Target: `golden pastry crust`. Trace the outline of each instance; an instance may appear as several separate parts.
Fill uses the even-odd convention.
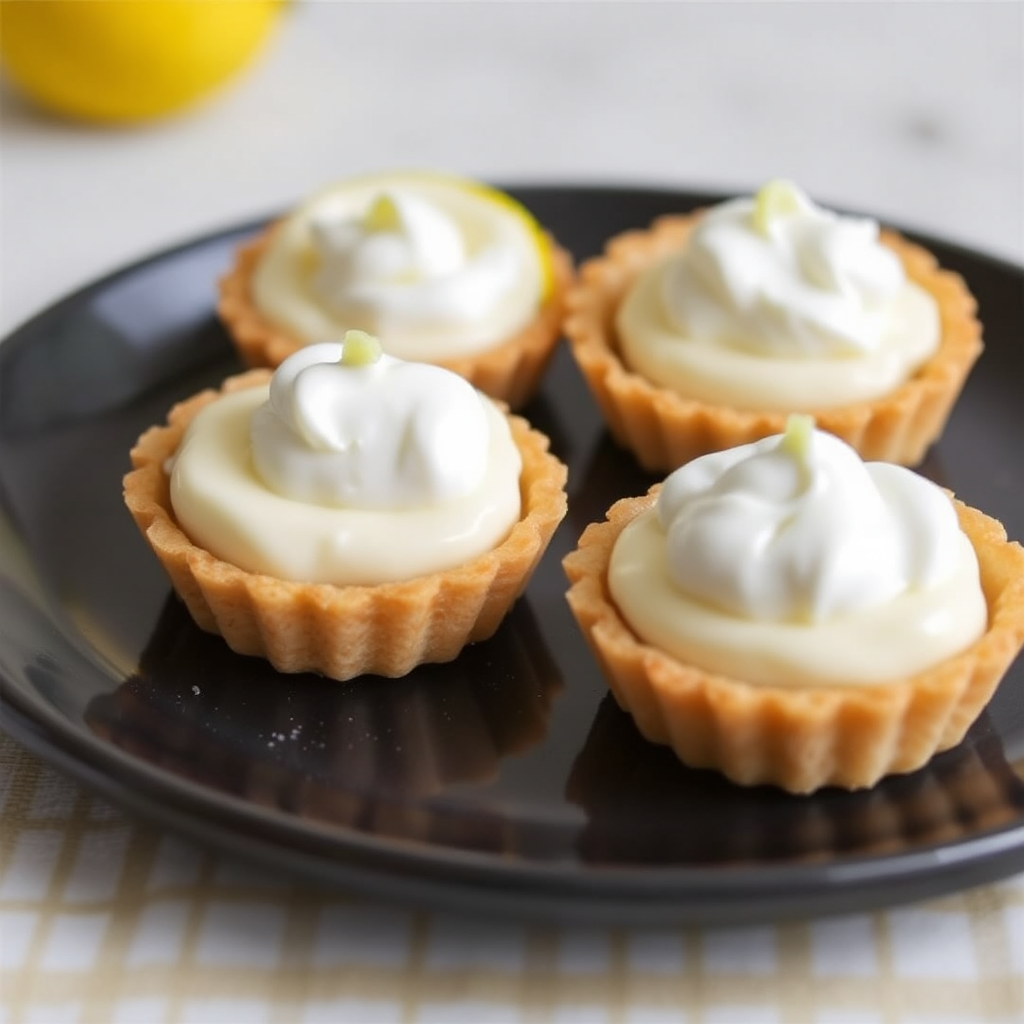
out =
[[[567,293],[574,276],[572,257],[549,236],[552,274],[551,292],[532,322],[516,334],[490,348],[463,356],[435,362],[465,378],[481,391],[517,409],[536,392],[560,337]],[[218,314],[225,325],[243,362],[250,367],[276,367],[305,343],[267,319],[256,305],[252,293],[251,283],[258,264],[269,247],[279,224],[274,224],[238,248],[234,265],[219,281]]]
[[[650,471],[667,471],[704,454],[745,444],[783,431],[787,413],[749,411],[687,398],[655,384],[628,368],[620,354],[614,318],[622,301],[641,272],[683,247],[703,211],[665,217],[656,220],[649,230],[624,233],[610,240],[603,255],[584,263],[566,299],[567,310],[564,330],[573,354],[617,443],[632,450],[641,464]],[[977,304],[959,275],[940,269],[930,252],[892,232],[883,230],[880,240],[899,256],[908,278],[931,294],[939,309],[941,340],[938,351],[913,377],[884,397],[827,409],[799,409],[814,415],[818,427],[847,441],[863,458],[916,466],[941,432],[971,368],[982,351],[981,326],[975,315]]]
[[[520,519],[502,544],[462,566],[400,582],[370,586],[339,586],[294,582],[245,571],[194,545],[178,525],[171,504],[165,461],[177,450],[187,425],[200,410],[219,396],[209,389],[173,407],[166,425],[149,428],[131,451],[132,470],[124,479],[125,502],[198,626],[221,635],[236,653],[264,656],[279,672],[317,672],[340,681],[364,674],[400,677],[420,663],[452,661],[466,644],[490,637],[526,586],[566,508],[566,467],[548,451],[548,439],[519,417],[509,416],[512,436],[522,458]],[[225,381],[222,394],[269,382],[271,370],[253,370]]]
[[[566,596],[620,706],[632,715],[641,733],[650,741],[671,746],[681,761],[692,767],[716,769],[741,785],[769,783],[800,794],[830,785],[853,789],[871,786],[887,774],[915,771],[936,753],[956,745],[981,712],[1024,642],[1024,548],[1008,540],[1000,523],[954,499],[958,518],[978,557],[981,583],[990,614],[987,630],[969,649],[924,671],[881,684],[851,687],[792,688],[755,685],[690,666],[639,639],[618,612],[607,587],[608,564],[616,540],[626,525],[654,504],[658,486],[644,497],[623,499],[612,506],[604,523],[590,525],[563,564],[572,585]]]

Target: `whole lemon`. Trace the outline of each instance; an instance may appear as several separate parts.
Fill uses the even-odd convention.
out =
[[[7,77],[38,103],[62,115],[104,122],[126,122],[172,113],[205,95],[249,62],[266,39],[282,7],[282,0],[0,0],[0,60]]]

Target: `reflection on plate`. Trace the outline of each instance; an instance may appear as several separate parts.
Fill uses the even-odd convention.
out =
[[[686,769],[668,748],[649,744],[609,694],[602,703],[589,736],[568,780],[567,795],[587,812],[587,824],[580,839],[581,856],[593,862],[738,866],[768,862],[819,861],[844,857],[890,855],[961,839],[1019,820],[1024,813],[1024,762],[1015,769],[1006,761],[1001,744],[984,714],[962,743],[912,774],[887,778],[870,790],[851,792],[835,789],[821,790],[813,801],[769,787],[742,789],[712,771]],[[689,829],[677,826],[680,821],[691,822]]]
[[[588,921],[723,921],[842,910],[922,897],[1024,870],[1024,661],[1015,665],[966,742],[917,772],[861,794],[827,792],[799,799],[768,789],[741,790],[708,773],[687,771],[666,751],[641,743],[630,720],[615,707],[567,607],[561,561],[584,527],[622,495],[643,493],[653,480],[611,442],[571,358],[559,351],[538,396],[524,411],[569,466],[569,512],[518,607],[493,639],[470,648],[451,664],[424,668],[403,680],[362,679],[343,685],[312,677],[281,678],[261,661],[237,656],[192,625],[122,504],[121,483],[132,441],[176,401],[237,371],[238,365],[213,313],[214,280],[253,225],[210,236],[114,274],[53,307],[0,345],[0,678],[4,727],[35,750],[127,806],[203,839],[327,881],[446,906]],[[964,274],[980,302],[987,347],[924,471],[1004,523],[1012,537],[1024,537],[1022,304],[1024,271],[926,238],[943,263]],[[666,191],[569,188],[513,189],[580,259],[596,252],[608,235],[718,198]]]
[[[178,599],[171,595],[136,672],[113,692],[96,695],[85,708],[85,722],[98,734],[138,758],[216,790],[309,819],[402,838],[422,838],[423,816],[415,811],[415,801],[441,792],[450,785],[493,779],[503,758],[520,753],[542,739],[561,679],[526,602],[519,602],[489,642],[471,646],[452,664],[422,666],[398,681],[369,676],[344,685],[309,674],[281,677],[265,660],[235,655],[220,638],[200,631]],[[482,848],[501,846],[492,837]]]

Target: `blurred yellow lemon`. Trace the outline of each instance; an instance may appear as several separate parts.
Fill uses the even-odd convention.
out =
[[[204,96],[240,69],[255,55],[277,20],[283,0],[0,0],[0,62],[8,78],[39,104],[61,114],[105,123],[139,120],[171,113]]]

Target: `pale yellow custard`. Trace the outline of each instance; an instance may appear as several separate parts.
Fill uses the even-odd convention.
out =
[[[222,397],[198,413],[172,463],[171,494],[175,515],[192,541],[245,570],[296,581],[348,584],[375,584],[414,577],[459,565],[500,543],[520,516],[519,457],[503,416],[491,402],[484,402],[491,435],[485,478],[471,494],[438,504],[396,510],[341,508],[293,500],[269,489],[254,471],[250,455],[250,424],[253,414],[267,401],[268,388],[259,386]]]
[[[985,604],[978,585],[977,563],[967,537],[961,538],[962,556],[955,573],[932,590],[905,592],[887,603],[820,623],[766,622],[741,619],[688,596],[673,583],[666,568],[665,537],[653,509],[639,517],[624,530],[614,550],[609,571],[609,586],[613,599],[627,621],[642,638],[686,662],[751,683],[780,686],[852,685],[876,683],[923,669],[963,649],[976,638],[985,621]]]
[[[935,301],[921,287],[906,281],[892,304],[889,325],[878,348],[863,353],[825,356],[816,358],[795,355],[765,354],[712,340],[681,336],[667,317],[661,297],[670,263],[664,261],[641,275],[621,306],[615,321],[623,357],[630,366],[650,380],[685,397],[757,411],[781,411],[823,409],[874,398],[887,393],[911,376],[938,348],[939,320]]]

